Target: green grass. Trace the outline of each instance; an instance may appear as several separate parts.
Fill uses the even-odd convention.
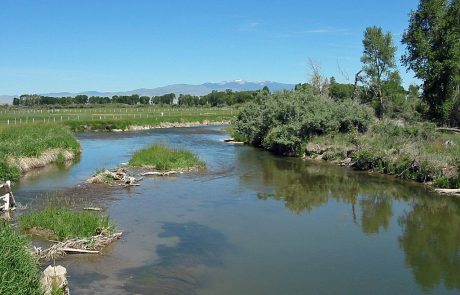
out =
[[[57,240],[64,240],[72,238],[88,238],[98,234],[104,230],[110,233],[114,231],[114,225],[110,222],[108,217],[96,213],[83,211],[73,211],[69,209],[57,207],[58,208],[50,207],[40,211],[28,213],[20,216],[19,221],[20,230],[26,231],[33,228],[50,231]]]
[[[17,234],[10,224],[0,220],[0,247],[1,251],[0,258],[0,276],[1,280],[0,289],[0,294],[33,295],[43,294],[40,283],[40,274],[37,259],[33,257],[30,250],[31,246],[29,242],[24,237]]]
[[[111,106],[84,108],[51,109],[39,108],[11,108],[7,110],[0,110],[0,126],[8,126],[6,127],[31,125],[47,123],[57,125],[65,125],[70,127],[72,131],[125,129],[132,125],[147,126],[157,126],[164,122],[173,123],[182,123],[210,121],[213,122],[226,121],[233,118],[235,112],[234,108],[183,107],[134,106]]]
[[[129,162],[130,165],[140,167],[151,167],[158,170],[189,169],[192,168],[202,168],[206,165],[198,157],[191,152],[183,149],[172,149],[160,144],[155,144],[139,151],[134,154]]]
[[[63,149],[71,151],[77,154],[80,152],[80,145],[70,130],[64,126],[44,124],[36,124],[34,125],[28,125],[20,126],[0,127],[0,180],[16,180],[20,178],[20,173],[18,169],[8,164],[8,159],[22,157],[37,157],[48,150],[53,149]]]
[[[371,126],[368,132],[361,134],[349,134],[325,136],[315,138],[310,142],[321,144],[330,148],[325,152],[325,159],[342,160],[347,157],[351,157],[357,169],[372,170],[402,178],[414,180],[421,182],[433,182],[434,186],[445,188],[460,188],[460,135],[453,133],[442,133],[435,130],[435,125],[428,123],[418,123],[410,125],[400,126],[390,121],[379,121]],[[346,151],[351,148],[356,149],[349,156]]]

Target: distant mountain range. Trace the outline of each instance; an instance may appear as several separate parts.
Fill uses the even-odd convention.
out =
[[[130,95],[135,94],[147,96],[156,96],[171,93],[175,93],[177,96],[181,94],[187,94],[199,96],[205,95],[215,90],[222,91],[229,89],[234,91],[255,90],[259,90],[266,86],[270,88],[271,91],[290,90],[294,88],[295,84],[277,83],[279,82],[268,81],[250,82],[242,80],[236,80],[234,81],[226,81],[218,83],[205,83],[200,85],[182,84],[176,84],[150,89],[146,88],[142,88],[129,91],[119,92],[108,92],[88,91],[76,93],[65,92],[53,93],[44,93],[40,95],[55,97],[83,95],[92,96],[106,96],[111,97],[115,95]],[[16,95],[0,95],[0,103],[7,103],[11,104],[14,97],[18,97],[20,94]]]

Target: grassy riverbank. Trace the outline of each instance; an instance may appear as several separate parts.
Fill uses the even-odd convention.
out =
[[[244,106],[232,126],[234,136],[252,145],[266,149],[276,154],[287,156],[307,156],[336,162],[362,170],[372,170],[406,179],[429,183],[441,188],[460,188],[460,135],[455,133],[441,133],[433,123],[390,119],[379,119],[374,116],[372,111],[365,106],[351,101],[339,101],[318,97],[308,92],[286,92],[272,95],[267,100]]]
[[[312,157],[320,157],[326,160],[342,162],[362,170],[371,170],[386,174],[393,175],[401,178],[415,180],[421,182],[432,182],[434,186],[442,188],[460,188],[460,135],[453,133],[442,133],[436,130],[434,125],[429,123],[420,123],[402,126],[390,121],[379,121],[371,126],[368,132],[361,134],[338,134],[313,138],[307,146],[306,155]]]
[[[0,180],[18,180],[22,172],[26,172],[29,169],[38,168],[57,161],[61,162],[80,154],[80,144],[69,129],[63,126],[43,124],[36,125],[26,125],[18,127],[4,127],[0,128]]]
[[[66,208],[56,207],[48,207],[43,210],[29,213],[20,216],[19,221],[20,229],[25,232],[34,229],[41,231],[49,232],[53,238],[61,241],[72,238],[88,238],[99,234],[102,232],[109,234],[113,233],[114,225],[110,222],[108,217],[93,212],[79,211],[74,211]]]
[[[0,260],[0,276],[1,280],[0,289],[0,294],[24,294],[37,295],[42,294],[40,282],[40,273],[38,265],[38,261],[31,253],[31,246],[26,238],[17,234],[13,227],[9,224],[3,221],[0,221],[0,247],[1,251]]]
[[[173,149],[163,145],[155,144],[139,151],[134,154],[129,162],[130,165],[140,167],[150,167],[159,170],[172,170],[176,169],[181,170],[185,170],[195,168],[202,168],[206,165],[198,157],[188,150],[180,149]]]

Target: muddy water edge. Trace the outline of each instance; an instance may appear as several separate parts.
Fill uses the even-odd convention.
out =
[[[221,127],[206,127],[161,129],[122,133],[84,133],[77,135],[84,150],[78,162],[70,167],[53,167],[28,175],[15,190],[18,201],[31,207],[39,206],[49,195],[102,206],[125,235],[123,239],[107,248],[101,256],[69,256],[58,262],[68,268],[71,294],[220,294],[390,294],[425,293],[440,294],[459,293],[460,286],[460,203],[458,199],[432,194],[422,185],[351,170],[324,163],[291,158],[279,158],[252,147],[223,143],[228,136]],[[190,149],[208,164],[205,171],[171,177],[146,178],[139,187],[129,189],[90,187],[81,185],[96,169],[113,167],[128,160],[133,152],[152,143],[166,143],[171,146]]]

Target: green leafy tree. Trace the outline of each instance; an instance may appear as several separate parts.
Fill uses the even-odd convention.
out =
[[[460,118],[459,110],[460,102],[460,0],[421,0],[417,10],[411,13],[408,28],[403,36],[402,41],[406,46],[406,54],[402,57],[402,61],[410,70],[414,71],[416,77],[423,81],[423,98],[429,106],[429,117],[438,122],[453,125],[459,124]]]
[[[354,86],[351,84],[343,84],[336,82],[336,81],[335,77],[331,77],[330,80],[330,86],[329,93],[330,97],[337,101],[338,100],[344,100],[352,98],[353,94]]]
[[[366,82],[369,87],[370,93],[373,99],[377,99],[378,106],[376,110],[378,115],[382,117],[385,109],[384,102],[384,94],[382,90],[383,84],[391,79],[394,72],[396,72],[396,63],[395,56],[396,50],[391,33],[384,33],[382,28],[374,26],[375,27],[369,27],[365,30],[363,42],[364,50],[360,61],[364,64],[363,69],[367,77]]]

